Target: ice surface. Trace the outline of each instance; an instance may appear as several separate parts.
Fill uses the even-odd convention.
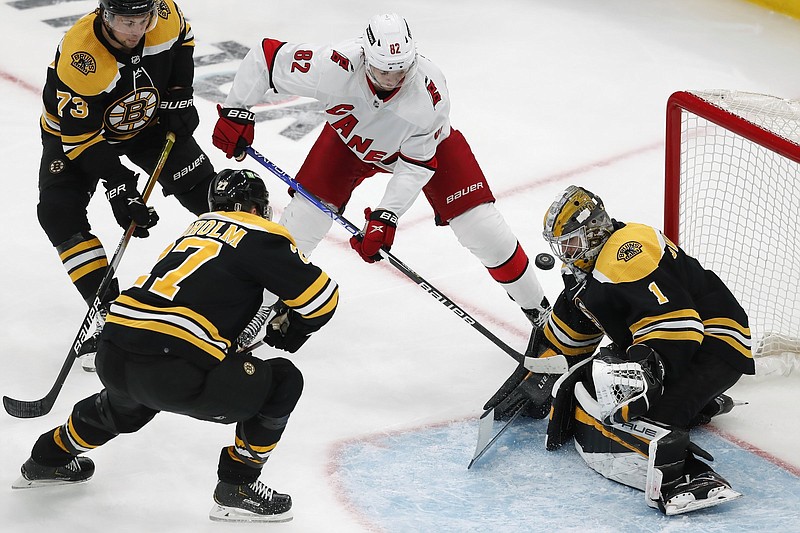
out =
[[[70,531],[241,531],[267,527],[284,532],[525,531],[619,531],[621,516],[651,531],[720,531],[723,524],[798,532],[796,473],[800,463],[797,374],[765,380],[744,379],[731,394],[749,402],[714,424],[743,445],[708,434],[718,468],[746,497],[718,509],[668,520],[644,506],[642,495],[599,477],[583,465],[571,448],[549,455],[542,450],[541,425],[516,426],[470,472],[465,469],[474,449],[480,408],[513,369],[516,363],[387,264],[366,265],[348,248],[346,231],[336,226],[311,258],[341,284],[341,305],[333,321],[292,358],[307,378],[305,391],[285,435],[265,469],[261,480],[294,497],[295,521],[280,525],[230,526],[208,521],[219,449],[232,441],[232,429],[163,413],[137,434],[123,436],[90,454],[98,466],[95,478],[83,486],[12,492],[9,487],[39,434],[64,422],[74,403],[99,389],[97,377],[74,368],[52,413],[41,419],[23,421],[0,415],[0,481],[0,529],[11,532]],[[295,41],[330,42],[358,35],[369,15],[398,10],[408,18],[421,52],[439,64],[449,81],[453,124],[465,134],[490,181],[500,209],[531,256],[547,249],[540,236],[541,214],[566,185],[581,184],[603,197],[614,217],[661,226],[664,116],[667,97],[676,90],[730,88],[800,98],[800,22],[739,0],[559,0],[321,2],[192,0],[181,4],[197,35],[196,57],[208,59],[196,71],[201,122],[197,135],[218,169],[233,164],[209,143],[217,104],[236,65],[236,46],[251,47],[263,36]],[[86,310],[36,220],[40,95],[45,73],[64,28],[52,21],[88,12],[96,4],[88,0],[55,3],[24,1],[0,3],[0,22],[5,44],[0,50],[0,158],[4,172],[0,316],[2,320],[0,393],[23,399],[39,398],[48,391]],[[434,228],[430,209],[422,199],[402,218],[393,252],[508,343],[521,351],[527,342],[528,321],[446,228]],[[274,112],[275,119],[257,125],[255,147],[289,173],[297,171],[318,130],[319,118],[308,101],[284,99],[260,109]],[[162,218],[149,239],[131,243],[119,269],[122,285],[130,284],[193,218],[176,203],[155,191],[152,201]],[[89,205],[92,225],[111,254],[121,235],[101,194]],[[357,190],[346,215],[354,221],[380,198],[386,177],[375,177]],[[283,183],[248,161],[267,181],[278,215],[288,200]],[[558,294],[560,279],[556,270],[539,274],[549,296]],[[298,123],[312,128],[308,135],[280,134]]]

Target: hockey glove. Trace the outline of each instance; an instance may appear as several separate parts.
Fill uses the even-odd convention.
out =
[[[530,372],[520,364],[493,396],[484,406],[484,410],[494,409],[494,420],[506,420],[511,418],[523,404],[527,402],[523,416],[538,419],[545,418],[549,413],[551,402],[551,391],[557,376],[549,374],[539,374]]]
[[[217,108],[219,116],[212,135],[212,144],[225,153],[227,158],[234,158],[238,161],[242,161],[245,156],[245,149],[252,144],[254,137],[255,114],[245,109],[237,108],[223,108],[219,104]]]
[[[277,314],[269,321],[265,330],[265,336],[264,341],[272,347],[292,353],[296,352],[308,339],[317,328],[312,328],[305,324],[302,316],[292,309],[287,307],[283,302],[278,302],[274,308]]]
[[[365,211],[365,216],[367,220],[363,237],[359,236],[353,236],[350,240],[350,245],[362,258],[365,262],[372,263],[383,258],[379,252],[382,248],[389,252],[393,243],[398,219],[397,215],[387,210],[380,209],[373,212],[369,207]]]
[[[131,181],[125,181],[114,185],[106,182],[106,195],[111,205],[115,219],[123,229],[127,230],[132,222],[136,224],[132,236],[143,238],[149,236],[149,229],[157,224],[159,217],[154,208],[146,206],[142,197],[136,189],[135,180]]]
[[[159,123],[163,124],[167,130],[172,132],[178,137],[184,137],[191,136],[199,124],[199,116],[193,102],[193,91],[192,87],[187,87],[183,88],[177,88],[169,90],[159,105]]]
[[[657,352],[643,344],[635,344],[627,349],[627,361],[620,358],[605,348],[601,348],[597,358],[593,361],[592,376],[604,424],[609,425],[625,423],[644,415],[663,392],[663,379],[664,375],[663,364]]]

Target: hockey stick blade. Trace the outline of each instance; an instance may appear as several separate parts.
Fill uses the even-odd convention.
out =
[[[520,415],[530,402],[529,400],[522,403],[514,414],[503,426],[493,438],[489,439],[488,437],[491,433],[493,427],[494,415],[494,408],[483,413],[480,418],[479,431],[479,435],[475,454],[466,469],[470,469],[486,452]]]
[[[59,373],[50,391],[42,399],[29,401],[17,400],[7,396],[3,396],[3,404],[6,411],[9,415],[19,418],[35,418],[43,416],[50,412],[79,353],[100,309],[102,298],[110,285],[116,270],[136,227],[136,223],[132,221],[120,241],[110,261],[92,304],[87,312]],[[142,193],[142,198],[146,202],[152,191],[176,139],[172,132],[167,132],[166,140],[159,157]]]
[[[4,408],[8,414],[17,418],[34,418],[43,416],[50,412],[54,404],[54,399],[47,396],[39,400],[31,401],[23,401],[4,396],[3,401]]]
[[[525,357],[523,364],[523,366],[531,372],[543,374],[565,374],[569,369],[567,361],[564,355],[559,354],[554,356],[538,358],[532,357]]]

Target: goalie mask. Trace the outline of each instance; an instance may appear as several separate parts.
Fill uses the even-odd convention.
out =
[[[258,215],[268,220],[272,219],[272,208],[269,204],[269,194],[264,183],[256,173],[249,170],[241,170],[225,169],[218,173],[211,182],[208,195],[208,203],[210,211],[240,211],[249,212],[255,206]]]
[[[594,267],[595,261],[603,246],[614,230],[612,221],[605,210],[602,200],[588,190],[575,186],[569,186],[550,207],[545,215],[543,236],[550,245],[553,253],[568,265],[574,266],[589,273]]]
[[[398,14],[392,13],[373,16],[365,29],[362,39],[362,43],[365,59],[365,68],[369,80],[380,90],[393,90],[401,86],[404,81],[412,78],[416,69],[417,59],[416,47],[406,20]]]

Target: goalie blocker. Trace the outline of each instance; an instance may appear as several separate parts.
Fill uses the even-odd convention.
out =
[[[713,462],[713,457],[690,441],[688,429],[671,426],[644,418],[616,421],[607,408],[597,400],[596,388],[607,387],[602,377],[598,380],[594,376],[607,376],[609,363],[614,349],[602,348],[597,356],[578,363],[556,381],[553,387],[551,413],[547,430],[546,445],[547,450],[556,450],[574,436],[576,449],[588,466],[607,478],[645,492],[646,505],[659,509],[667,515],[676,515],[716,505],[739,498],[741,494],[731,488],[729,483],[698,457]],[[707,405],[691,425],[707,423],[713,416],[729,412],[735,404],[728,396],[720,395]],[[635,398],[625,398],[620,403],[636,402]],[[619,382],[607,388],[621,390]],[[638,363],[626,363],[625,372],[631,373],[629,365]]]

